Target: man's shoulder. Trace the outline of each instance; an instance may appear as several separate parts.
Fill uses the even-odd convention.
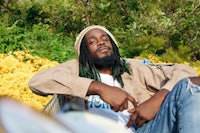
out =
[[[129,58],[125,58],[125,60],[127,63],[132,62],[139,61],[137,59]]]
[[[68,68],[75,68],[79,66],[78,63],[79,63],[77,59],[71,59],[69,60],[68,60],[58,65],[61,67]]]
[[[72,64],[70,65],[74,64],[78,64],[78,59],[72,59],[68,60],[62,63],[63,64],[67,65],[65,64]]]
[[[128,64],[132,64],[136,65],[137,64],[141,64],[142,63],[143,64],[152,65],[152,62],[148,61],[150,60],[144,59],[135,59],[131,58],[127,58],[125,59]]]

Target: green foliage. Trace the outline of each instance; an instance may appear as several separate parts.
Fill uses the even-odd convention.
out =
[[[26,14],[25,23],[26,21],[27,25],[32,26],[35,24],[42,23],[40,22],[45,23],[47,22],[45,21],[49,16],[48,17],[48,13],[44,12],[40,6],[41,5],[35,4],[33,5],[26,10]]]
[[[177,51],[177,49],[173,49],[172,47],[168,49],[165,53],[160,56],[161,60],[161,61],[168,62],[172,62],[181,63],[185,61],[190,62],[192,62],[189,60],[191,60],[190,58],[192,54],[192,53],[191,49],[186,46],[180,46],[179,46]]]
[[[24,49],[25,47],[23,43],[22,42],[24,39],[24,29],[16,26],[16,25],[11,26],[13,27],[6,27],[0,26],[0,45],[1,45],[0,49],[0,53],[7,53],[11,51],[15,51]]]
[[[144,54],[156,54],[161,57],[166,61],[175,61],[177,62],[195,60],[200,60],[200,9],[200,3],[196,0],[169,0],[171,1],[142,0],[138,1],[128,0],[121,1],[117,0],[55,0],[0,0],[0,6],[1,10],[0,15],[0,46],[0,53],[6,53],[10,51],[30,49],[33,54],[37,55],[61,62],[75,57],[73,46],[73,44],[77,35],[84,27],[95,24],[104,26],[110,30],[115,36],[118,42],[122,56],[128,57],[132,57]]]
[[[73,48],[73,44],[74,40],[66,37],[62,34],[53,34],[51,31],[51,30],[48,25],[44,25],[40,23],[41,24],[35,25],[34,24],[32,31],[26,33],[26,48],[31,49],[33,49],[32,54],[41,56],[42,57],[47,58],[51,60],[54,60],[59,62],[63,62],[67,60],[75,57],[75,53]]]
[[[138,56],[144,52],[146,52],[148,50],[149,55],[150,54],[155,54],[160,55],[164,53],[165,40],[161,37],[157,37],[152,35],[144,35],[146,36],[142,36],[138,38],[137,38],[135,42],[131,44],[127,45],[127,44],[122,45],[122,48],[127,50],[126,51],[125,56],[130,56],[135,57],[133,56]]]
[[[180,57],[177,52],[172,49],[174,48],[169,48],[166,53],[163,54],[160,59],[161,59],[161,61],[165,62],[169,62],[182,63],[183,61]]]
[[[33,55],[37,55],[41,57],[47,58],[51,60],[54,60],[59,62],[63,62],[69,59],[74,58],[75,58],[75,53],[73,47],[74,40],[75,39],[66,37],[62,34],[55,34],[51,32],[51,30],[48,25],[46,25],[39,23],[41,24],[35,25],[34,24],[32,31],[26,31],[22,28],[18,27],[15,24],[14,26],[5,28],[6,27],[0,27],[0,37],[1,35],[0,42],[1,46],[0,49],[0,53],[7,53],[11,51],[24,50],[25,50],[29,49]]]

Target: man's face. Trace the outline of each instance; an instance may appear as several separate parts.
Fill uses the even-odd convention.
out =
[[[97,29],[93,29],[89,31],[88,31],[85,36],[90,56],[94,58],[102,58],[107,56],[111,56],[113,54],[113,50],[111,42],[108,36],[103,30]]]

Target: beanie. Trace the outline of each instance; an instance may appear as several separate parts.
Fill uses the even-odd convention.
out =
[[[80,32],[80,33],[76,38],[76,40],[74,44],[75,50],[77,55],[79,56],[80,54],[80,46],[83,38],[87,32],[93,29],[98,29],[102,30],[108,34],[115,43],[117,47],[118,46],[117,42],[111,32],[106,29],[105,27],[97,25],[93,25],[88,27],[87,27]]]

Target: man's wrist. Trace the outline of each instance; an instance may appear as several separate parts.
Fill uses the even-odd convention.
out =
[[[102,92],[101,91],[102,86],[101,88],[102,83],[97,81],[92,81],[89,86],[88,90],[87,95],[98,95]]]

